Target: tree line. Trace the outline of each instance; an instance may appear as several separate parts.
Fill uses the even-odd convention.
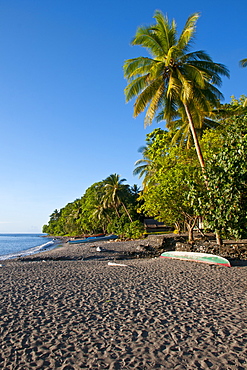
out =
[[[131,186],[125,183],[126,179],[121,179],[118,174],[112,174],[105,179],[90,186],[82,197],[68,204],[60,210],[55,210],[51,215],[48,224],[43,226],[43,232],[52,235],[68,235],[72,236],[79,235],[89,235],[97,233],[116,233],[121,236],[129,238],[136,238],[141,237],[144,231],[142,220],[142,215],[137,212],[139,204],[138,199],[139,189],[137,185]]]

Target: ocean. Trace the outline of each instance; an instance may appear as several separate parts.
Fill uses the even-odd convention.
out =
[[[37,253],[46,249],[54,248],[54,246],[58,244],[58,241],[54,241],[54,239],[48,237],[44,237],[46,234],[0,234],[0,260],[10,259]]]

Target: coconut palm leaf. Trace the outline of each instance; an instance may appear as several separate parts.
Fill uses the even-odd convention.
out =
[[[240,62],[239,62],[241,67],[246,67],[247,65],[247,58],[240,60]]]

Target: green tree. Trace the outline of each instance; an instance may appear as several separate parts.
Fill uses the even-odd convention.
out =
[[[111,214],[109,210],[104,207],[103,202],[99,202],[98,205],[95,205],[95,209],[92,216],[93,216],[92,219],[96,221],[100,222],[100,224],[104,233],[107,231],[107,227],[111,221]]]
[[[175,143],[180,146],[189,149],[193,146],[193,139],[188,121],[185,116],[184,118],[180,118],[171,122],[167,125],[169,129],[172,133],[172,143]],[[204,132],[209,129],[213,129],[217,128],[220,124],[217,120],[217,114],[214,109],[209,115],[213,118],[204,117],[199,124],[195,125],[195,130],[199,141],[202,137]]]
[[[143,158],[136,161],[135,164],[136,168],[134,169],[133,174],[139,176],[139,178],[144,178],[142,183],[144,192],[148,186],[152,185],[154,181],[154,176],[157,171],[160,167],[160,161],[155,160],[159,157],[163,157],[167,154],[166,150],[170,150],[170,147],[173,146],[172,139],[172,133],[165,131],[161,129],[154,129],[150,134],[146,135],[146,146],[140,148],[139,152],[140,150],[141,154],[142,152]]]
[[[134,184],[134,185],[130,187],[130,191],[135,200],[137,199],[141,190],[139,186],[136,184]]]
[[[177,29],[174,19],[170,24],[168,19],[160,11],[156,11],[154,16],[156,24],[149,26],[139,27],[131,45],[139,45],[147,49],[151,57],[140,57],[126,60],[124,64],[124,74],[128,84],[125,90],[126,100],[128,101],[135,97],[134,112],[135,117],[146,109],[145,120],[145,125],[151,124],[154,118],[166,120],[168,124],[174,120],[179,115],[188,121],[198,157],[201,167],[205,167],[204,160],[199,143],[196,131],[196,125],[200,126],[202,121],[211,111],[213,107],[218,105],[220,100],[223,96],[216,86],[220,86],[221,82],[220,76],[230,76],[227,68],[222,64],[214,63],[208,54],[202,51],[189,52],[195,33],[196,24],[199,14],[195,13],[189,17],[181,34],[177,38]]]
[[[193,230],[199,215],[192,206],[188,196],[190,189],[190,182],[193,178],[199,184],[201,188],[205,189],[204,183],[197,180],[200,176],[201,170],[196,159],[196,153],[194,149],[186,150],[171,143],[171,133],[160,129],[155,129],[152,133],[147,135],[147,148],[146,153],[152,162],[153,171],[148,185],[144,189],[140,197],[141,204],[138,210],[145,214],[154,217],[168,225],[173,226],[180,230],[185,224],[188,231],[189,240],[193,240]]]
[[[126,192],[127,189],[129,189],[129,186],[122,183],[126,181],[126,179],[120,179],[120,176],[117,174],[113,174],[106,178],[105,183],[105,192],[103,198],[103,203],[107,209],[107,207],[109,207],[113,206],[118,216],[120,217],[120,215],[118,209],[119,206],[122,205],[131,222],[133,221],[129,212],[125,204]]]
[[[200,170],[195,164],[196,153],[192,150],[185,151],[179,147],[175,148],[174,147],[166,151],[166,155],[162,158],[157,158],[153,161],[160,161],[159,171],[155,172],[153,184],[144,190],[141,197],[143,204],[140,208],[141,211],[150,216],[152,216],[170,226],[174,225],[179,230],[185,225],[187,229],[189,240],[193,240],[193,230],[197,221],[199,214],[193,206],[188,198],[188,195],[190,191],[190,182],[193,178],[196,183],[198,183],[198,173]],[[199,184],[200,188],[204,188],[204,184],[200,182]]]
[[[134,165],[135,165],[135,169],[133,171],[133,175],[138,175],[139,178],[143,178],[142,185],[144,189],[145,189],[151,179],[154,172],[153,165],[153,161],[149,158],[148,153],[148,147],[141,147],[138,151],[142,153],[143,157],[143,158],[136,161]]]
[[[84,233],[89,234],[100,232],[105,232],[105,219],[106,215],[105,209],[103,212],[102,205],[102,199],[104,192],[104,181],[100,181],[95,183],[86,189],[85,193],[81,199],[81,208],[82,210],[79,218],[77,221],[78,225],[82,229]],[[99,207],[102,212],[100,216]],[[111,217],[111,214],[108,215]]]
[[[238,100],[235,96],[231,96],[231,99],[230,103],[222,104],[216,109],[214,111],[215,116],[219,123],[225,125],[230,118],[230,120],[234,117],[243,116],[247,114],[247,98],[245,95],[241,95]]]
[[[120,179],[119,175],[114,174],[105,179],[90,186],[81,198],[69,203],[59,211],[55,210],[50,217],[48,224],[43,226],[43,232],[53,235],[75,235],[92,234],[100,232],[114,232],[125,237],[137,237],[143,228],[139,221],[140,217],[137,212],[139,188],[135,185],[131,188],[123,183],[126,179]]]
[[[198,210],[204,216],[205,224],[216,232],[217,240],[218,245],[222,243],[221,236],[239,238],[245,235],[247,230],[247,116],[243,117],[234,117],[229,123],[226,130],[222,132],[223,138],[221,148],[208,159],[207,163],[206,174],[208,182],[208,192],[199,195],[200,191],[195,185],[196,192],[193,195],[193,188],[190,196]]]

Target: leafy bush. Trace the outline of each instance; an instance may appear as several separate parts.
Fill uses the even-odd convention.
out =
[[[142,237],[144,232],[144,227],[142,223],[139,221],[137,220],[131,223],[127,224],[124,225],[124,231],[123,229],[124,235],[124,237],[133,239],[137,239]]]

